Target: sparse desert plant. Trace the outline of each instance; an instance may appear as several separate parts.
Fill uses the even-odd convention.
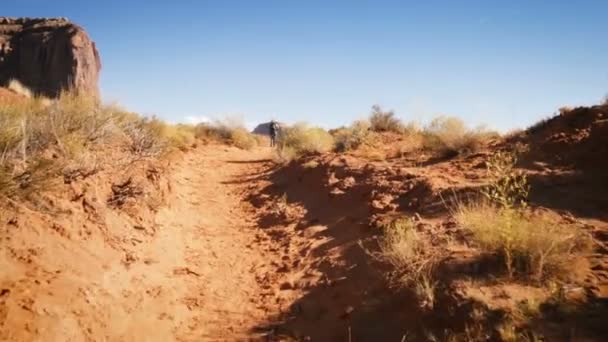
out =
[[[433,277],[433,272],[434,268],[441,258],[441,256],[426,238],[417,231],[413,222],[411,219],[401,218],[391,222],[383,228],[383,235],[379,241],[379,253],[372,254],[380,260],[387,262],[394,266],[400,277],[400,282],[407,286],[412,286],[421,301],[422,307],[432,308],[434,303],[436,282]]]
[[[251,149],[256,146],[257,146],[258,142],[254,135],[243,128],[238,128],[231,131],[230,139],[233,145],[239,148],[244,149]]]
[[[168,143],[164,138],[165,123],[156,118],[142,118],[133,122],[129,125],[125,127],[125,132],[130,139],[130,151],[135,155],[142,158],[158,157],[165,149],[168,145]]]
[[[553,271],[562,269],[575,252],[586,247],[588,240],[585,234],[569,226],[562,225],[545,216],[526,212],[528,195],[530,188],[524,174],[515,170],[516,156],[514,152],[497,152],[489,157],[486,164],[490,181],[488,186],[481,190],[484,200],[475,203],[461,204],[456,212],[457,221],[466,229],[470,231],[474,240],[486,251],[498,254],[503,260],[510,278],[517,271],[527,274],[532,274],[534,279],[540,281],[545,276]]]
[[[486,161],[487,174],[490,178],[490,182],[481,192],[488,200],[497,204],[502,208],[507,209],[511,209],[516,207],[525,208],[527,205],[527,200],[530,189],[526,175],[522,172],[515,169],[517,158],[515,152],[504,151],[500,151],[491,155]]]
[[[392,111],[385,111],[378,105],[374,105],[369,120],[371,126],[371,130],[378,132],[388,132],[403,133],[405,130],[405,126],[401,120],[394,115],[396,114]]]
[[[430,124],[425,127],[424,132],[424,147],[428,149],[445,155],[456,154],[469,151],[473,152],[479,149],[483,142],[494,136],[497,136],[497,133],[492,132],[481,126],[472,130],[468,129],[462,120],[452,117],[441,116],[432,120]]]
[[[195,127],[191,125],[181,124],[175,125],[168,125],[164,132],[165,136],[169,141],[170,145],[181,150],[185,150],[189,147],[193,145],[195,141]]]
[[[335,151],[342,152],[356,149],[360,146],[365,143],[370,134],[370,130],[371,126],[369,122],[362,120],[352,122],[351,126],[343,128],[336,130],[333,134],[335,142]]]
[[[418,151],[423,147],[424,139],[423,135],[415,129],[410,129],[408,133],[403,135],[399,141],[397,141],[393,144],[391,152],[389,156],[395,158],[403,157],[408,154],[413,152]]]
[[[311,127],[304,123],[299,123],[290,127],[285,127],[282,131],[279,139],[277,152],[280,161],[288,161],[307,154],[328,152],[333,148],[334,144],[333,137],[324,129],[317,127]]]
[[[586,250],[589,245],[589,237],[574,227],[561,224],[545,216],[536,214],[527,214],[520,210],[509,208],[501,208],[486,202],[480,202],[475,204],[461,205],[456,212],[456,218],[460,225],[472,233],[473,240],[485,251],[499,255],[502,259],[510,278],[517,271],[523,274],[530,274],[535,280],[540,281],[549,275],[557,275],[561,271],[566,270],[568,261],[579,251]]]
[[[59,98],[52,101],[36,97],[15,101],[0,101],[0,193],[7,196],[34,194],[44,190],[62,174],[75,172],[81,167],[97,170],[97,153],[105,153],[105,147],[114,144],[122,150],[130,151],[129,158],[154,157],[159,156],[168,146],[184,144],[189,138],[190,131],[182,127],[172,126],[153,118],[144,120],[138,115],[126,112],[115,106],[108,106],[100,104],[97,98],[63,92]]]
[[[222,120],[217,120],[212,123],[202,123],[196,126],[195,131],[195,137],[199,139],[215,141],[233,145],[243,149],[250,149],[258,145],[259,143],[258,137],[248,131],[239,118],[229,118]]]

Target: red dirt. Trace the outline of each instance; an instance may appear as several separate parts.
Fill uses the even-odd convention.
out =
[[[494,149],[512,147],[511,143],[488,146],[478,153],[443,160],[417,154],[373,162],[356,155],[332,153],[310,157],[280,168],[272,162],[269,148],[246,151],[218,145],[203,146],[172,158],[169,166],[141,162],[128,168],[116,167],[60,185],[33,209],[30,203],[7,202],[0,213],[0,340],[126,340],[232,341],[236,340],[393,341],[434,333],[441,338],[446,330],[460,332],[479,319],[473,313],[482,312],[483,324],[491,324],[526,301],[548,301],[552,293],[547,288],[505,279],[491,259],[486,262],[475,248],[469,246],[450,214],[451,199],[476,193],[485,183],[485,159]],[[608,209],[602,191],[585,192],[577,189],[601,185],[591,174],[607,174],[605,161],[578,150],[578,146],[600,148],[606,136],[595,137],[605,126],[598,115],[601,109],[575,110],[581,117],[558,118],[519,140],[533,145],[521,166],[533,181],[532,206],[595,235],[597,246],[592,253],[575,262],[568,286],[583,289],[581,306],[567,312],[544,311],[538,329],[557,341],[572,333],[599,341],[608,336],[601,319],[608,295]],[[441,277],[452,285],[440,290],[434,307],[422,307],[411,292],[391,285],[386,276],[391,269],[370,257],[376,245],[378,223],[403,215],[415,218],[418,231],[431,239],[434,246],[446,246],[450,256],[441,269]],[[565,130],[566,140],[550,138]],[[572,167],[577,177],[562,177]],[[562,160],[551,157],[562,150]]]

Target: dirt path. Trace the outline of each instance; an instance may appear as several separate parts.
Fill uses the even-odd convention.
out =
[[[268,156],[269,150],[263,149],[247,152],[232,148],[214,147],[188,154],[182,163],[174,166],[172,197],[168,201],[168,206],[158,213],[157,222],[165,235],[159,238],[156,246],[151,246],[150,253],[158,254],[158,248],[164,251],[160,256],[171,257],[158,266],[170,268],[169,259],[173,265],[169,285],[179,292],[177,306],[167,308],[166,315],[176,315],[172,329],[176,338],[183,340],[230,340],[250,338],[252,328],[267,318],[275,303],[264,301],[269,291],[262,281],[268,271],[267,265],[272,257],[263,244],[250,210],[242,197],[244,193],[239,179],[261,171],[258,160]]]
[[[352,322],[347,319],[354,303],[363,303],[361,296],[375,296],[361,250],[356,242],[360,224],[351,217],[343,217],[344,209],[363,218],[368,213],[347,200],[325,196],[321,179],[314,178],[310,184],[293,181],[299,176],[280,172],[270,160],[271,149],[260,148],[249,151],[218,145],[200,147],[175,160],[165,173],[162,185],[147,183],[149,189],[165,196],[162,206],[149,210],[146,196],[133,198],[134,207],[112,208],[106,206],[108,181],[122,183],[127,176],[111,171],[88,181],[80,197],[67,196],[59,202],[69,214],[50,217],[25,209],[1,219],[0,232],[0,340],[13,341],[215,341],[286,340],[280,336],[312,337],[315,341],[344,340],[351,327],[367,327],[370,320],[370,303]],[[131,170],[145,179],[146,169]],[[346,239],[343,231],[354,237]]]

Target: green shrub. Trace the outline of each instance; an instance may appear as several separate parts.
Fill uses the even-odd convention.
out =
[[[527,200],[530,188],[528,184],[526,175],[522,172],[514,169],[517,161],[517,156],[512,152],[496,152],[490,156],[486,162],[487,173],[490,179],[490,183],[486,187],[481,190],[486,199],[496,204],[505,209],[512,209],[516,207],[525,208],[527,205]]]

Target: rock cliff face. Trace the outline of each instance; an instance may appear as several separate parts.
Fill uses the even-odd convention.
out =
[[[98,81],[101,64],[97,49],[85,31],[80,27],[63,18],[48,19],[44,18],[10,18],[0,17],[0,85],[6,85],[10,79],[16,79],[26,86],[35,93],[50,97],[57,97],[62,90],[72,90],[98,95]]]

